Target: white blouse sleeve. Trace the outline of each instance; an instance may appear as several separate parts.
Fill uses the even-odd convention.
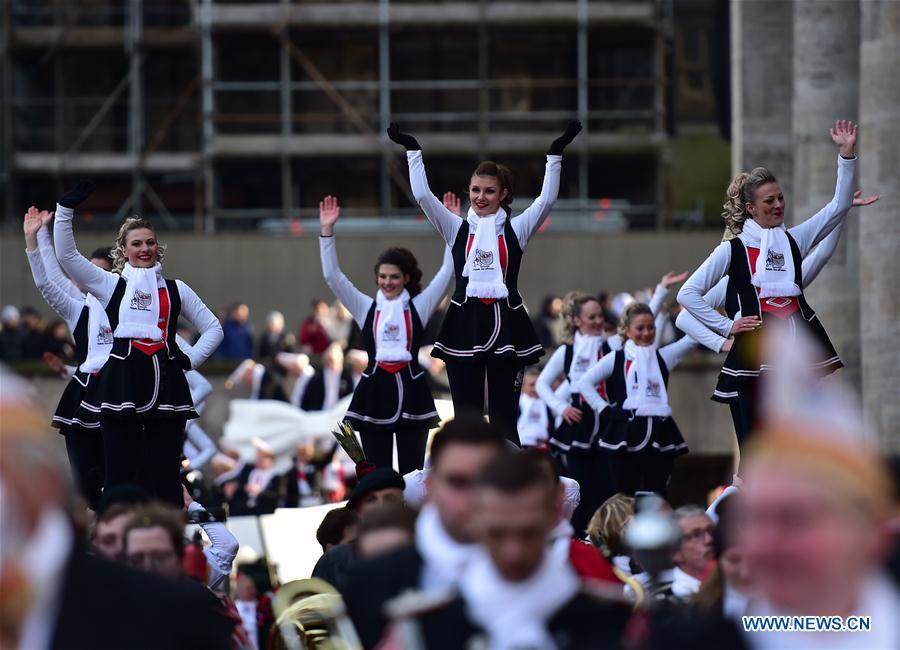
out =
[[[407,156],[411,188],[415,199],[423,211],[426,217],[440,234],[448,245],[452,245],[462,224],[462,218],[449,211],[437,197],[433,194],[429,188],[421,150],[407,151]]]
[[[665,300],[668,295],[669,290],[660,283],[655,288],[650,301],[649,306],[654,317],[658,315]]]
[[[835,252],[846,221],[842,219],[831,233],[814,248],[806,258],[802,261],[802,280],[804,289],[810,285],[815,279]]]
[[[731,244],[726,240],[715,248],[710,255],[692,275],[686,281],[679,292],[677,298],[678,302],[696,318],[703,325],[724,336],[730,335],[733,321],[717,312],[704,298],[708,291],[713,288],[726,276],[731,260]]]
[[[682,331],[687,335],[714,352],[719,353],[727,338],[723,337],[701,324],[691,313],[686,310],[682,310],[679,314],[676,320],[676,327]]]
[[[552,387],[553,381],[565,374],[565,370],[564,366],[566,345],[562,345],[556,349],[540,373],[536,381],[536,391],[545,404],[557,415],[561,415],[564,410],[571,404],[559,394],[558,396]]]
[[[187,284],[180,280],[176,280],[178,290],[182,305],[181,313],[200,333],[200,337],[190,350],[183,350],[184,354],[191,360],[191,369],[196,369],[217,349],[224,337],[223,329],[215,315],[202,301],[199,297]]]
[[[852,206],[853,196],[856,185],[856,157],[849,159],[839,156],[837,166],[837,178],[834,196],[828,204],[812,217],[788,230],[796,241],[802,258],[806,257],[815,245],[827,236],[845,216]]]
[[[52,282],[47,278],[40,250],[25,251],[31,270],[33,279],[36,286],[44,299],[48,304],[66,323],[71,333],[74,331],[84,306],[84,296],[79,300],[74,299],[58,285]]]
[[[694,339],[689,336],[684,336],[679,340],[660,349],[659,352],[665,362],[667,367],[670,372],[675,368],[688,353],[696,347],[697,343]]]
[[[186,431],[186,438],[183,451],[190,462],[192,468],[199,469],[212,459],[217,452],[217,448],[215,444],[212,440],[200,426],[197,420],[191,420],[187,422]]]
[[[57,259],[65,272],[81,287],[96,297],[101,304],[105,307],[108,303],[119,281],[119,275],[104,270],[94,265],[80,254],[77,248],[72,228],[73,210],[57,204],[54,226],[54,242]]]
[[[420,293],[412,299],[423,325],[430,319],[444,297],[454,277],[454,262],[451,248],[446,245],[441,266],[429,284]]]
[[[539,229],[549,215],[558,195],[559,190],[562,155],[547,155],[547,159],[541,193],[537,199],[522,213],[511,220],[511,224],[523,249],[524,249],[532,235]]]
[[[323,275],[326,282],[331,290],[352,315],[361,329],[364,325],[365,319],[374,299],[359,291],[343,273],[340,268],[336,251],[335,237],[319,237],[320,253]]]
[[[597,384],[607,379],[612,375],[615,365],[616,354],[606,354],[584,374],[578,382],[576,388],[587,402],[598,414],[610,404],[598,393]]]
[[[69,279],[63,272],[56,257],[56,255],[50,235],[49,230],[46,226],[42,226],[38,231],[37,236],[38,247],[46,276],[48,281],[57,285],[70,296],[75,300],[79,300],[83,302],[85,296]]]

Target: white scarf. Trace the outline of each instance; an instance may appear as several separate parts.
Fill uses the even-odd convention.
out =
[[[752,274],[751,283],[760,290],[759,294],[760,298],[795,296],[802,292],[795,282],[795,269],[791,249],[784,226],[772,228],[763,228],[752,219],[744,221],[743,231],[746,245],[760,248],[755,270]]]
[[[623,404],[623,408],[627,410],[635,410],[638,416],[651,416],[666,417],[671,415],[671,410],[668,404],[667,391],[658,362],[656,345],[639,346],[629,339],[625,342],[624,349],[625,358],[632,361],[625,378],[627,397]]]
[[[119,323],[113,335],[117,338],[148,339],[152,341],[162,341],[163,334],[159,326],[159,305],[158,290],[162,275],[162,266],[157,262],[152,268],[138,268],[126,263],[121,275],[128,282],[119,309]]]
[[[523,391],[520,395],[519,402],[520,414],[517,424],[521,445],[534,445],[546,441],[548,437],[549,419],[546,406],[540,398],[527,395]]]
[[[584,374],[588,370],[596,364],[600,357],[604,337],[600,336],[589,336],[583,335],[577,330],[574,335],[572,360],[568,371],[568,375],[571,385],[575,386]]]
[[[563,539],[553,544],[545,553],[543,562],[533,575],[521,582],[507,582],[496,570],[486,551],[481,549],[473,556],[460,581],[460,588],[465,600],[469,617],[486,631],[489,637],[487,647],[498,650],[521,648],[549,649],[556,647],[547,627],[549,619],[577,594],[580,588],[580,582],[569,562],[570,539]]]
[[[443,526],[436,505],[426,504],[421,510],[415,527],[415,547],[424,560],[420,582],[420,589],[425,592],[432,593],[454,587],[467,564],[477,548],[476,544],[463,544],[453,539]]]
[[[503,231],[507,215],[503,209],[492,215],[480,217],[470,208],[467,217],[469,233],[475,235],[466,260],[462,275],[469,278],[466,293],[467,297],[474,297],[488,299],[500,299],[508,297],[508,289],[505,284],[500,262],[498,238]]]
[[[112,349],[113,337],[107,313],[97,298],[88,292],[85,303],[88,308],[88,328],[87,337],[88,347],[86,360],[79,367],[79,371],[90,374],[99,371],[105,363]]]
[[[376,361],[383,362],[408,362],[412,358],[408,348],[409,346],[405,313],[408,308],[410,299],[409,292],[405,288],[400,295],[393,299],[388,299],[380,289],[376,295],[376,304],[379,312],[378,321],[375,333]]]

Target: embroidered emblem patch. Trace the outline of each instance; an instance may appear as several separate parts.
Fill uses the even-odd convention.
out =
[[[382,336],[382,341],[398,341],[400,338],[400,330],[399,325],[392,323],[386,325],[383,329]]]
[[[777,251],[769,250],[767,256],[765,268],[770,271],[784,271],[785,260],[783,254]]]
[[[586,371],[590,366],[591,359],[584,357],[579,357],[575,359],[574,368],[579,371]]]
[[[661,391],[660,383],[652,380],[648,380],[646,392],[646,396],[649,397],[656,398],[660,397]]]
[[[134,295],[130,303],[130,308],[134,310],[149,311],[152,303],[152,296],[149,294],[136,289]]]
[[[474,270],[489,270],[493,269],[494,257],[492,251],[485,251],[480,249],[476,249],[473,265]]]
[[[113,343],[113,333],[109,326],[101,325],[98,332],[97,337],[97,343],[103,345],[109,345]]]

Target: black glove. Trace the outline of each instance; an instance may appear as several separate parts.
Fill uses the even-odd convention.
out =
[[[96,187],[92,181],[79,181],[75,187],[67,192],[58,201],[59,205],[72,209],[76,208],[80,204],[84,201],[92,194]]]
[[[410,135],[402,133],[398,124],[396,123],[391,123],[387,130],[387,134],[392,141],[405,147],[409,151],[420,151],[421,147],[414,137]]]
[[[564,149],[576,136],[583,128],[581,123],[577,121],[571,121],[568,125],[564,133],[559,137],[553,141],[547,153],[549,155],[562,155]]]

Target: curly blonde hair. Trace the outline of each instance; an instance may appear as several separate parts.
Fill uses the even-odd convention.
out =
[[[622,493],[617,493],[605,501],[596,511],[588,524],[587,531],[592,544],[607,558],[628,554],[623,540],[625,527],[635,513],[635,499]]]
[[[646,314],[653,317],[653,312],[647,304],[638,302],[631,302],[623,311],[620,317],[617,333],[624,340],[628,338],[626,332],[632,321],[638,315]]]
[[[568,293],[563,297],[561,311],[561,316],[563,320],[563,332],[564,339],[568,341],[572,339],[577,328],[575,324],[575,318],[579,316],[584,305],[590,302],[600,302],[595,296],[574,291]]]
[[[757,167],[749,172],[741,172],[733,178],[726,191],[726,199],[722,206],[723,210],[721,214],[726,224],[726,229],[722,240],[729,240],[741,233],[745,220],[750,217],[745,205],[753,201],[755,192],[758,187],[767,183],[776,183],[777,180],[772,172],[763,167]]]
[[[155,234],[155,230],[150,222],[138,216],[133,216],[126,219],[121,226],[110,252],[113,260],[113,271],[120,274],[128,260],[125,252],[128,233],[134,230],[143,228],[151,230]],[[157,261],[162,262],[165,251],[165,246],[158,244],[158,256]]]

